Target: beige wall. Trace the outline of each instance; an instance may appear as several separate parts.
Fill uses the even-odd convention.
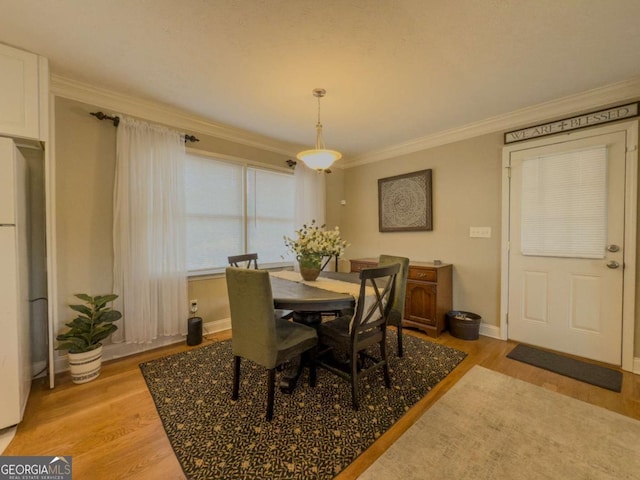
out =
[[[73,318],[68,305],[76,300],[73,295],[77,293],[86,293],[94,295],[112,292],[112,266],[113,260],[112,237],[112,195],[115,167],[115,146],[116,130],[111,123],[98,121],[88,114],[96,108],[57,98],[55,117],[55,163],[55,196],[56,216],[58,316],[59,324],[55,330],[56,334],[64,329],[63,324]]]
[[[382,253],[405,256],[415,261],[430,261],[436,259],[453,264],[454,308],[478,313],[490,325],[499,325],[500,266],[501,164],[502,135],[492,134],[399,157],[390,161],[383,161],[344,170],[344,196],[346,204],[341,211],[341,228],[345,239],[352,244],[346,251],[347,258],[376,257]],[[379,233],[378,228],[378,179],[424,169],[432,169],[433,201],[433,232],[401,232]],[[469,238],[469,226],[488,226],[492,228],[492,237],[488,239]]]

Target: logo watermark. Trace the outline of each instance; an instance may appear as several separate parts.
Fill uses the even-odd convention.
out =
[[[72,480],[72,456],[0,456],[0,480]]]

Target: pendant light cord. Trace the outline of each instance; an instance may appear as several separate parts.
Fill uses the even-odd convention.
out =
[[[320,104],[320,100],[324,94],[316,93],[315,95],[318,101],[318,117],[316,127],[317,133],[316,140],[316,144],[315,146],[316,150],[325,149],[325,146],[323,138],[321,119]]]

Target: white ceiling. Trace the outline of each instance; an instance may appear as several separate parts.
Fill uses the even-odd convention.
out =
[[[311,89],[321,87],[328,91],[321,104],[326,145],[352,157],[394,146],[545,102],[640,76],[640,0],[51,0],[0,0],[0,41],[49,57],[52,74],[177,107],[211,120],[281,140],[311,146],[315,140],[317,104]]]

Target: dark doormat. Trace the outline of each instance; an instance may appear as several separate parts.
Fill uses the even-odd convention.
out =
[[[621,392],[622,378],[622,373],[616,370],[585,362],[525,345],[518,344],[506,357],[519,361],[557,373],[568,377],[594,385],[617,392]]]

